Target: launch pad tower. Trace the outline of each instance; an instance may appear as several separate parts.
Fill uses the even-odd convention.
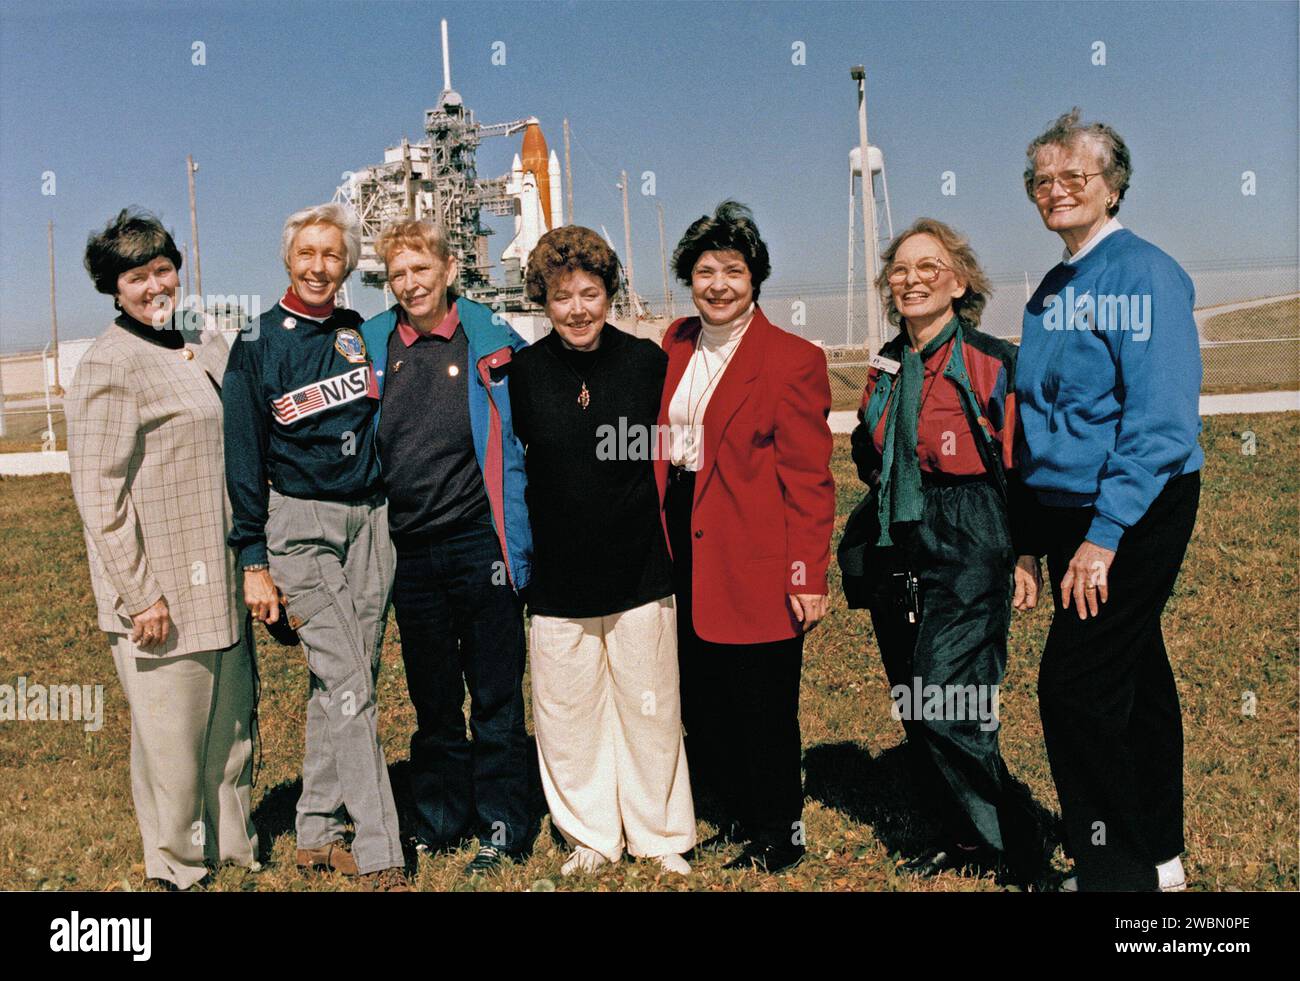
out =
[[[460,266],[459,293],[504,311],[539,312],[524,296],[522,265],[536,240],[552,224],[562,224],[562,216],[553,210],[559,205],[558,163],[551,152],[548,163],[555,176],[523,170],[517,156],[512,173],[495,179],[478,177],[475,152],[484,138],[526,132],[525,150],[540,143],[543,162],[547,157],[538,119],[531,117],[503,123],[480,124],[451,85],[447,23],[441,23],[443,83],[437,106],[424,112],[424,140],[413,143],[404,138],[400,145],[386,149],[383,162],[346,174],[333,199],[352,208],[362,226],[362,253],[358,267],[363,284],[379,287],[385,285],[385,266],[374,250],[374,240],[386,222],[408,218],[429,218],[443,225]],[[516,237],[504,261],[505,282],[493,283],[487,237],[493,231],[481,221],[483,213],[499,216],[515,215]],[[544,185],[550,190],[544,209],[538,195]],[[545,222],[538,220],[545,209]]]

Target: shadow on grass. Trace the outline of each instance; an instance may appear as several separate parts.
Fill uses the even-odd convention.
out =
[[[857,743],[843,742],[812,747],[804,754],[805,796],[837,810],[855,822],[870,826],[875,836],[888,850],[904,859],[916,857],[937,841],[943,831],[933,812],[934,804],[916,788],[908,758],[909,752],[905,742],[895,746],[874,757]],[[1058,817],[1036,800],[1027,786],[1013,777],[1008,793],[1017,801],[1012,813],[1025,813],[1031,817],[1039,832],[1055,841],[1059,840]]]
[[[262,861],[267,861],[274,842],[279,836],[294,833],[297,802],[302,792],[302,779],[284,781],[266,790],[253,812],[253,821],[258,833]],[[418,825],[415,804],[411,790],[411,766],[409,758],[389,763],[388,772],[398,814],[399,832],[408,868],[414,868],[416,863],[415,836]],[[528,771],[527,820],[522,837],[521,861],[526,861],[533,851],[547,808],[541,782],[535,739],[530,735],[527,740],[526,755]],[[348,818],[346,808],[340,808],[343,820]]]
[[[804,754],[805,796],[840,812],[855,822],[869,826],[877,839],[891,852],[909,858],[919,854],[939,833],[939,824],[927,815],[923,801],[913,788],[907,759],[908,751],[904,744],[891,747],[875,757],[857,743],[841,742],[810,747]]]

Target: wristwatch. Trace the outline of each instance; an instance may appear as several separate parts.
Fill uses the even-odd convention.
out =
[[[247,572],[264,571],[268,570],[268,564],[263,562],[264,563],[254,563],[243,566],[243,571]]]

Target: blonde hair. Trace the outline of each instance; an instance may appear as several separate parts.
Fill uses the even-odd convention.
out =
[[[953,312],[973,328],[978,326],[982,311],[992,293],[992,287],[967,239],[949,225],[932,218],[920,218],[893,240],[882,255],[880,271],[874,283],[882,296],[889,321],[896,326],[901,325],[902,316],[895,304],[888,280],[888,272],[902,244],[909,238],[919,234],[929,235],[940,243],[951,260],[950,267],[957,277],[965,281],[967,286],[963,295],[953,301]]]
[[[427,219],[405,219],[386,224],[375,239],[374,247],[377,255],[386,265],[396,252],[403,249],[427,252],[445,261],[451,257],[451,250],[445,231],[441,225]]]

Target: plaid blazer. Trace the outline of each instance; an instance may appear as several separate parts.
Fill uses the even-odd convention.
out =
[[[95,341],[82,358],[65,401],[69,462],[74,496],[81,516],[100,628],[111,633],[130,633],[131,617],[165,596],[174,626],[166,643],[147,652],[161,657],[224,649],[239,641],[245,615],[236,587],[233,552],[224,544],[232,523],[225,485],[220,385],[229,351],[225,338],[217,331],[185,331],[185,347],[173,350],[149,341],[114,323]]]

